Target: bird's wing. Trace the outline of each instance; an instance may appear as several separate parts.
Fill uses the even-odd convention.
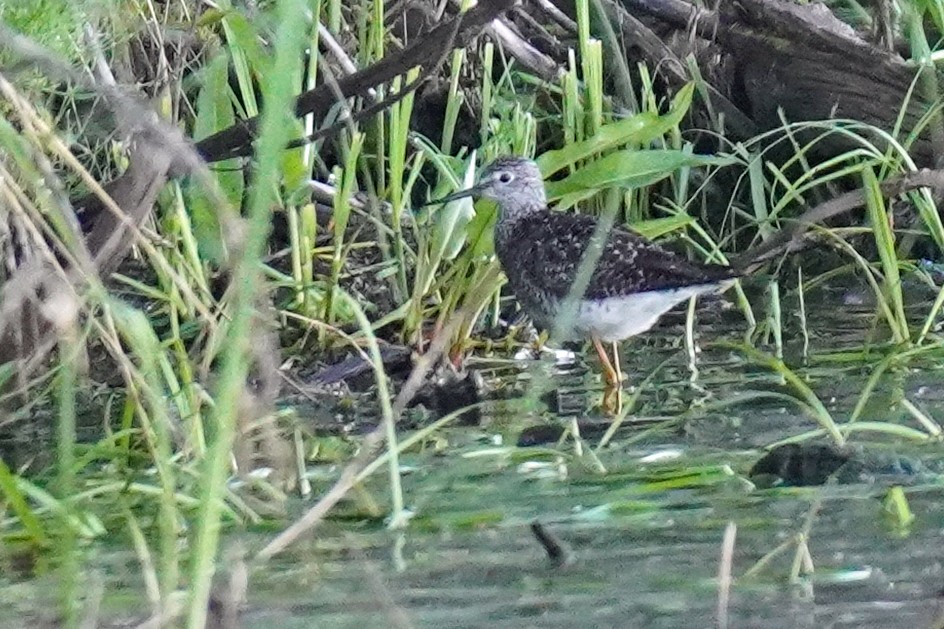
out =
[[[634,233],[614,228],[608,237],[585,292],[586,298],[597,299],[631,293],[716,283],[737,276],[730,267],[692,262],[653,243]],[[516,229],[522,279],[560,298],[566,297],[571,289],[596,228],[596,220],[589,216],[554,214],[547,213],[525,221]]]
[[[692,261],[630,232],[614,229],[604,247],[603,252],[592,277],[586,295],[591,298],[601,298],[631,292],[640,292],[681,288],[706,284],[713,284],[736,277],[736,272],[730,267],[714,264],[708,264]]]

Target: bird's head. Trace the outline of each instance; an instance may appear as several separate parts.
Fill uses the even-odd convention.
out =
[[[483,170],[474,186],[457,192],[432,202],[438,204],[466,197],[481,198],[496,201],[504,214],[516,214],[520,209],[529,208],[544,210],[547,204],[542,175],[535,162],[526,158],[512,157],[503,157],[494,161]]]

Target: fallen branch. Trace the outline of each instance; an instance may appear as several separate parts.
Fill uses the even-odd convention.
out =
[[[732,259],[731,265],[748,272],[779,255],[792,252],[801,248],[806,232],[813,226],[824,222],[832,218],[864,206],[866,202],[865,188],[858,188],[831,199],[809,210],[796,219],[793,227],[779,232],[761,244]],[[880,187],[885,196],[894,197],[919,188],[930,188],[944,192],[944,169],[922,169],[891,178],[882,183]]]
[[[444,56],[437,53],[450,47],[463,47],[496,17],[514,5],[504,0],[483,0],[472,9],[437,26],[424,36],[402,50],[388,55],[367,68],[339,79],[334,87],[324,83],[300,95],[296,101],[295,114],[298,118],[313,113],[320,114],[327,110],[339,97],[348,98],[366,94],[367,90],[386,83],[416,67],[422,67],[421,76],[428,76],[437,69]],[[240,122],[198,142],[196,148],[207,162],[213,162],[250,155],[252,151],[251,145],[258,122],[258,116]],[[383,103],[387,108],[408,94],[408,90],[402,90]]]

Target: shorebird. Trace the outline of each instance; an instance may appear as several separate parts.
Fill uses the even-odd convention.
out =
[[[543,178],[536,163],[524,158],[503,156],[484,169],[474,186],[432,202],[443,203],[469,196],[497,202],[498,214],[495,230],[495,249],[511,289],[524,310],[539,328],[552,329],[565,312],[565,304],[578,278],[582,264],[596,238],[598,257],[581,294],[571,296],[576,302],[568,336],[584,336],[590,338],[601,360],[607,384],[615,388],[623,380],[619,369],[618,342],[649,330],[661,316],[678,304],[695,296],[724,290],[737,279],[738,273],[732,267],[690,261],[634,233],[615,227],[605,234],[601,243],[597,234],[597,219],[591,216],[550,211],[548,206]],[[610,360],[603,342],[612,343],[615,363]]]

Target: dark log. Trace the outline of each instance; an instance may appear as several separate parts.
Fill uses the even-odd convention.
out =
[[[321,115],[341,97],[348,98],[366,94],[367,90],[385,83],[415,67],[422,67],[424,75],[429,75],[439,64],[442,52],[464,46],[490,22],[515,3],[504,0],[482,0],[476,7],[437,26],[424,36],[402,50],[387,56],[369,67],[339,79],[335,85],[325,83],[300,95],[296,101],[295,114],[300,117],[313,113]],[[207,162],[212,162],[251,155],[252,149],[251,144],[258,121],[257,117],[242,121],[231,127],[206,138],[197,143],[196,149]],[[398,97],[404,97],[407,90],[402,90]]]
[[[720,3],[717,11],[706,10],[683,0],[619,0],[626,11],[619,24],[628,44],[641,52],[652,67],[657,68],[670,58],[668,36],[655,34],[649,26],[675,30],[683,41],[693,34],[723,59],[718,65],[732,65],[733,84],[724,84],[706,72],[710,89],[729,96],[731,103],[718,101],[729,115],[744,111],[759,132],[782,126],[781,112],[787,122],[839,119],[856,120],[890,133],[897,125],[900,112],[904,108],[901,138],[914,131],[938,98],[935,72],[928,66],[920,78],[921,67],[859,37],[852,28],[841,22],[823,4],[799,5],[778,0],[738,0]],[[918,131],[909,153],[921,166],[936,166],[944,151],[944,135],[939,116],[932,116],[930,125]],[[821,152],[835,154],[850,149],[850,142],[836,133],[819,146]],[[732,139],[745,140],[751,127],[742,121],[730,128]],[[678,83],[681,64],[674,64],[666,76],[672,84]],[[572,0],[556,0],[559,7],[573,16]],[[660,38],[666,47],[657,45]]]
[[[793,122],[811,120],[850,119],[866,123],[888,132],[893,131],[904,106],[902,129],[904,134],[911,133],[933,106],[938,95],[924,93],[924,85],[915,81],[922,67],[905,61],[898,55],[859,39],[851,29],[838,21],[823,5],[796,5],[768,0],[739,0],[726,8],[721,21],[728,26],[719,28],[725,46],[735,57],[741,68],[744,89],[752,116],[761,128],[772,129],[782,124],[777,108],[782,108],[786,121]],[[938,139],[940,119],[932,119],[932,124],[920,133],[910,148],[910,154],[920,165],[933,166],[942,152]],[[835,152],[846,150],[852,145],[835,134],[828,141]]]

